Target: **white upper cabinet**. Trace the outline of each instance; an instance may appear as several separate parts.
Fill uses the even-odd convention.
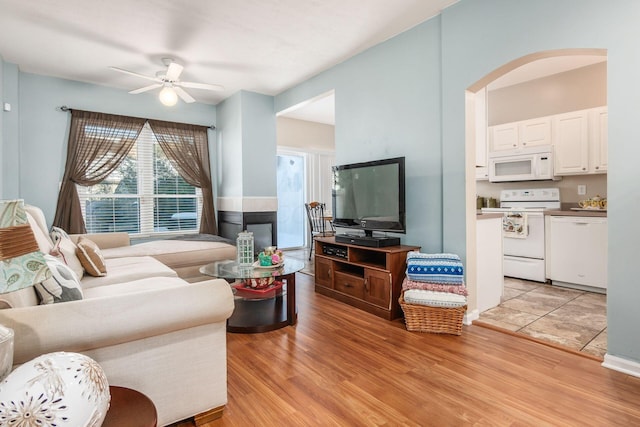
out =
[[[607,172],[607,152],[608,148],[607,127],[607,106],[579,111],[554,116],[553,127],[553,142],[555,153],[555,175],[595,174]]]
[[[539,145],[554,145],[554,172],[556,176],[606,173],[608,168],[608,120],[607,107],[605,106],[533,119],[491,126],[489,130],[489,153],[506,150],[512,150]]]
[[[589,173],[589,112],[585,110],[575,112],[567,113],[554,116],[553,123],[553,142],[555,154],[555,175],[580,174],[584,174]]]
[[[603,173],[607,171],[608,167],[608,114],[607,107],[602,107],[591,110],[590,120],[591,122],[590,135],[590,157],[591,161],[590,166],[592,172],[597,173]]]
[[[490,129],[490,152],[516,149],[540,145],[547,145],[551,144],[551,122],[549,117],[542,117],[528,120],[492,126]]]

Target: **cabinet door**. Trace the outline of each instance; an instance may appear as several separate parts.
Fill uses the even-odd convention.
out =
[[[329,288],[333,288],[332,278],[333,270],[333,263],[331,260],[317,256],[315,258],[315,284],[323,286]]]
[[[391,274],[387,272],[370,269],[365,269],[364,278],[364,300],[384,308],[390,308],[391,292]]]
[[[602,173],[607,171],[608,161],[608,114],[607,107],[593,109],[591,118],[592,124],[590,140],[591,146],[591,171],[595,173]]]
[[[362,300],[364,297],[364,281],[362,277],[357,276],[347,273],[336,271],[335,274],[335,290],[336,290],[345,294],[350,295]]]
[[[518,130],[518,123],[508,123],[506,124],[498,125],[490,127],[490,151],[497,151],[514,149],[519,146],[518,139],[519,141]]]
[[[526,147],[544,145],[551,145],[551,119],[547,117],[537,119],[527,120],[520,123],[520,142],[522,147]]]
[[[554,117],[553,138],[553,142],[555,154],[555,175],[585,174],[589,172],[589,151],[588,128],[588,115],[586,110],[558,115]]]

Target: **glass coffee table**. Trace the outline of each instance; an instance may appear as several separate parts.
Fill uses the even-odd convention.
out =
[[[233,313],[227,321],[227,331],[237,333],[256,333],[269,331],[296,324],[297,318],[297,311],[295,299],[295,273],[301,270],[304,266],[303,262],[295,259],[287,258],[282,266],[275,268],[241,266],[235,261],[219,261],[208,264],[199,269],[202,274],[231,281],[235,297],[235,308]],[[254,279],[258,281],[271,279],[275,279],[273,285],[266,289],[253,289],[242,284]]]

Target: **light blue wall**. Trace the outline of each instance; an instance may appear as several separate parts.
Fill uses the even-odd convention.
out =
[[[440,19],[437,17],[375,47],[283,93],[276,96],[276,111],[279,111],[335,88],[335,140],[337,164],[357,162],[402,156],[406,156],[407,235],[399,235],[404,243],[419,245],[426,251],[434,252],[442,250],[442,196],[440,82]]]
[[[11,104],[11,112],[2,112],[3,117],[2,128],[3,139],[2,174],[2,183],[3,187],[2,196],[6,199],[14,199],[20,197],[20,187],[21,183],[18,181],[20,156],[20,132],[19,121],[20,117],[19,104],[19,74],[18,67],[14,64],[9,63],[5,61],[3,64],[3,93],[2,104],[7,103]]]
[[[217,107],[218,127],[218,138],[220,150],[220,196],[237,198],[248,197],[276,197],[276,135],[274,105],[274,97],[247,91],[240,91],[221,102]]]
[[[251,92],[242,91],[242,147],[243,197],[276,197],[276,172],[277,162],[276,121],[274,110],[274,97]]]
[[[445,174],[443,210],[448,213],[444,219],[444,237],[450,249],[464,250],[464,229],[460,227],[464,220],[464,197],[463,164],[459,154],[464,151],[464,90],[489,72],[516,58],[539,51],[568,48],[604,48],[608,50],[609,163],[608,171],[609,283],[607,296],[608,326],[608,354],[640,362],[640,334],[637,327],[640,323],[640,287],[638,283],[637,257],[640,252],[640,177],[638,166],[640,155],[640,128],[637,124],[640,104],[640,89],[637,84],[640,73],[640,25],[640,2],[629,0],[603,1],[591,0],[540,0],[536,1],[490,0],[479,1],[464,0],[444,11],[442,16],[443,28],[443,158]]]
[[[58,107],[65,105],[75,109],[101,112],[210,126],[215,124],[216,118],[215,106],[202,104],[185,104],[180,102],[174,107],[165,107],[157,100],[157,94],[130,95],[125,91],[89,84],[25,73],[19,73],[19,109],[20,122],[19,153],[18,174],[12,177],[12,183],[5,182],[5,188],[11,188],[18,175],[20,186],[19,197],[24,198],[26,202],[42,208],[50,225],[55,213],[59,183],[63,175],[69,126],[71,114],[59,111]],[[215,132],[209,131],[210,152],[215,153]],[[15,167],[3,159],[4,169]],[[214,169],[211,176],[215,176]]]
[[[224,197],[242,197],[243,192],[242,183],[243,179],[242,148],[242,105],[241,92],[237,92],[217,105],[217,133],[219,154],[218,158],[219,164],[218,163],[219,176],[218,180],[219,186],[219,196]]]

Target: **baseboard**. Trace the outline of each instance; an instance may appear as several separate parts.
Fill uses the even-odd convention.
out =
[[[479,311],[480,310],[476,309],[471,311],[466,312],[463,318],[463,324],[466,325],[471,325],[473,321],[479,319]]]
[[[630,375],[637,377],[640,377],[640,363],[622,358],[613,355],[605,354],[603,363],[602,364],[603,367],[624,373]]]

